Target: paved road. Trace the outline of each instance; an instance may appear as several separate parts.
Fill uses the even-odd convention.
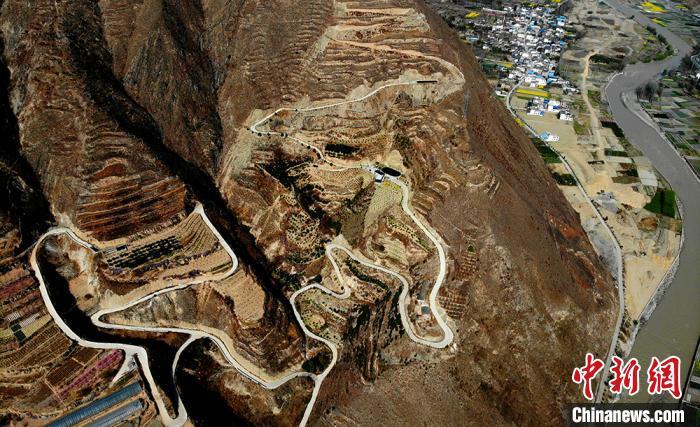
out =
[[[354,254],[350,249],[335,243],[329,243],[325,249],[326,255],[330,262],[341,286],[341,293],[336,292],[318,283],[314,283],[301,288],[292,294],[290,301],[296,318],[306,335],[324,343],[332,350],[332,360],[323,372],[314,377],[315,384],[310,401],[307,406],[300,425],[305,426],[311,414],[321,386],[323,381],[334,366],[338,358],[337,346],[332,342],[310,331],[307,327],[296,307],[296,300],[299,295],[311,289],[317,289],[338,299],[347,299],[351,294],[351,289],[346,284],[332,251],[342,251],[355,261],[370,268],[378,270],[397,278],[402,284],[399,308],[402,324],[408,335],[414,342],[435,348],[443,348],[449,345],[453,339],[453,333],[438,313],[435,300],[431,294],[431,309],[443,331],[443,338],[437,341],[419,337],[414,331],[407,313],[406,304],[409,288],[409,284],[403,276],[391,270],[366,260]],[[432,290],[436,296],[445,276],[444,271],[445,267],[444,251],[440,258],[440,270],[444,273],[438,275],[436,286]]]
[[[430,309],[436,319],[439,326],[443,333],[443,338],[438,341],[429,340],[417,337],[412,332],[412,328],[408,320],[406,304],[409,288],[408,284],[402,276],[392,273],[399,277],[403,284],[403,290],[400,299],[403,303],[399,305],[401,312],[402,321],[404,322],[404,327],[413,341],[418,343],[436,348],[443,348],[449,345],[452,341],[454,336],[452,331],[446,323],[440,314],[437,305],[437,296],[446,276],[446,256],[444,248],[439,240],[438,235],[433,229],[423,223],[414,213],[409,204],[409,188],[404,182],[397,178],[389,177],[390,180],[400,186],[402,190],[402,197],[401,206],[404,211],[431,241],[437,250],[438,258],[438,272],[429,297],[429,301]]]
[[[673,281],[646,324],[639,332],[630,356],[638,358],[642,366],[648,366],[651,356],[665,357],[674,353],[682,359],[684,376],[692,359],[694,347],[700,334],[700,312],[698,304],[700,300],[700,193],[700,182],[687,164],[657,130],[640,117],[634,96],[627,96],[625,101],[622,96],[665,70],[678,66],[682,57],[690,52],[691,48],[678,36],[652,22],[640,12],[620,3],[616,0],[604,1],[628,16],[633,16],[642,26],[651,25],[677,50],[677,54],[662,61],[645,64],[641,63],[626,67],[623,73],[616,76],[604,91],[615,120],[624,131],[630,142],[642,151],[675,191],[683,206],[684,243],[679,256],[679,264]],[[636,401],[648,401],[649,397],[644,390],[629,399]]]
[[[336,364],[338,356],[337,346],[333,342],[322,337],[314,333],[308,329],[299,312],[296,306],[296,300],[299,295],[311,289],[317,289],[338,299],[346,299],[351,295],[351,290],[349,286],[342,286],[342,293],[335,292],[318,283],[314,283],[301,288],[292,294],[290,300],[296,319],[301,326],[305,334],[323,343],[330,348],[332,354],[332,358],[329,364],[324,371],[315,377],[315,383],[310,400],[306,407],[300,425],[305,427],[312,412],[322,384],[326,377]],[[338,265],[332,254],[333,245],[331,244],[326,246],[325,251],[328,258],[332,265],[340,283],[343,285],[344,281]]]

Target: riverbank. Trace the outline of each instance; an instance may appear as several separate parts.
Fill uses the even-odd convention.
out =
[[[697,307],[699,289],[697,279],[700,275],[700,266],[697,261],[700,247],[700,186],[691,169],[656,129],[640,116],[633,96],[623,99],[623,95],[632,92],[639,85],[656,76],[665,70],[677,67],[683,57],[692,50],[684,40],[649,19],[640,12],[615,0],[604,0],[607,4],[624,14],[632,17],[641,25],[649,25],[663,35],[677,53],[663,61],[630,65],[612,79],[604,92],[615,121],[622,128],[630,142],[644,153],[674,190],[683,207],[685,240],[678,259],[678,267],[671,283],[644,327],[640,328],[630,355],[637,358],[643,367],[648,365],[652,356],[663,358],[673,354],[681,358],[683,376],[688,372],[684,369],[691,362],[695,345],[700,331],[700,311]],[[636,395],[623,397],[624,401],[649,402],[651,397],[643,390]]]
[[[623,131],[616,127],[601,95],[616,69],[610,62],[620,57],[619,45],[629,39],[631,32],[643,39],[648,30],[606,5],[593,1],[576,3],[568,15],[572,26],[583,35],[563,52],[561,63],[566,65],[566,78],[576,84],[581,93],[573,93],[553,88],[547,90],[549,98],[559,101],[573,112],[573,120],[560,120],[555,112],[531,113],[533,101],[508,96],[508,107],[534,136],[552,134],[557,137],[545,143],[535,141],[551,171],[561,181],[559,187],[577,213],[594,247],[618,283],[620,304],[618,325],[612,334],[610,349],[606,354],[605,378],[607,374],[611,356],[630,354],[640,324],[647,319],[671,281],[677,268],[683,236],[680,217],[672,213],[663,214],[646,208],[656,196],[669,190],[669,186],[653,167],[653,162],[629,143]],[[596,396],[603,400],[605,388],[602,380]]]

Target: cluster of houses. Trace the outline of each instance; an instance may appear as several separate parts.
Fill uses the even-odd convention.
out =
[[[557,67],[562,50],[566,47],[567,32],[565,28],[567,23],[566,16],[554,14],[554,9],[546,6],[527,7],[520,5],[504,6],[490,30],[484,37],[482,49],[487,50],[493,45],[502,51],[507,51],[512,66],[508,68],[504,67],[502,76],[496,88],[497,95],[504,96],[508,93],[504,89],[519,83],[521,87],[542,89],[557,86],[562,88],[565,93],[577,93],[578,89],[557,74]],[[546,112],[554,113],[562,121],[574,121],[570,106],[560,101],[544,97],[534,96],[529,101],[527,107],[527,115],[544,116]],[[546,132],[539,138],[549,142],[559,140],[559,136]]]
[[[499,10],[476,6],[478,11],[472,10],[476,3],[460,4],[443,0],[430,0],[428,1],[459,34],[464,39],[473,45],[476,54],[486,62],[496,58],[506,59],[507,65],[501,63],[500,68],[507,75],[506,79],[516,82],[523,80],[526,86],[541,87],[548,85],[568,86],[568,82],[558,77],[556,73],[559,58],[568,38],[573,38],[572,34],[567,32],[567,17],[555,13],[556,9],[547,5],[538,5],[530,3],[528,7],[516,1],[508,2]]]
[[[462,38],[471,43],[477,56],[479,56],[486,71],[497,71],[498,81],[495,88],[496,95],[506,98],[516,84],[520,88],[533,90],[528,95],[533,97],[528,103],[527,114],[541,116],[548,112],[556,114],[561,121],[574,121],[571,109],[568,105],[536,94],[538,89],[559,87],[564,94],[580,93],[578,88],[558,75],[557,70],[560,57],[569,40],[575,36],[569,29],[567,17],[558,13],[558,9],[549,4],[523,3],[516,1],[505,1],[499,10],[492,9],[484,5],[476,5],[472,1],[461,4],[444,0],[429,0],[430,4],[459,32]],[[551,142],[557,135],[550,134],[544,137]]]
[[[507,78],[514,81],[523,81],[524,86],[537,87],[544,87],[551,84],[564,84],[556,74],[556,69],[561,52],[566,44],[565,40],[566,32],[564,28],[566,21],[566,16],[553,16],[552,9],[540,6],[532,8],[522,6],[518,7],[505,6],[509,22],[505,25],[494,25],[488,37],[493,38],[496,43],[507,43],[514,67],[510,70]]]
[[[567,17],[562,15],[555,15],[553,8],[541,6],[532,8],[524,6],[505,6],[509,22],[507,25],[492,25],[492,31],[488,37],[501,40],[496,42],[506,46],[513,65],[507,72],[507,76],[501,79],[504,83],[510,83],[521,82],[521,86],[534,88],[561,87],[565,93],[578,93],[578,89],[567,80],[560,77],[557,73],[557,67],[562,51],[566,46],[566,40],[573,36],[566,31]]]
[[[568,105],[557,100],[539,97],[532,97],[527,104],[527,115],[540,116],[544,116],[545,112],[549,112],[557,114],[559,120],[566,121],[573,121],[573,116],[570,108]]]

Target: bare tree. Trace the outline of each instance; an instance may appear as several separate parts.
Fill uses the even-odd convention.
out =
[[[644,98],[646,98],[650,103],[653,102],[655,94],[657,90],[658,85],[655,81],[649,80],[644,86],[643,92]]]

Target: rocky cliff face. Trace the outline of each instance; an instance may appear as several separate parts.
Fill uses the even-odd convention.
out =
[[[340,345],[340,360],[322,387],[312,420],[327,424],[351,422],[397,424],[408,419],[432,424],[560,422],[562,404],[577,396],[569,375],[587,350],[603,355],[615,320],[615,294],[611,280],[594,253],[573,212],[554,183],[533,146],[492,94],[471,53],[419,0],[336,1],[260,1],[84,0],[26,2],[5,0],[0,11],[4,59],[12,75],[7,89],[24,159],[36,176],[58,222],[97,240],[120,238],[182,214],[195,198],[202,203],[266,296],[267,328],[290,324],[286,336],[305,352],[318,346],[296,338],[303,335],[292,317],[288,297],[309,280],[335,281],[323,247],[340,234],[353,250],[402,274],[411,284],[409,307],[418,332],[438,334],[433,320],[417,313],[421,291],[435,281],[437,254],[400,206],[401,195],[389,186],[373,188],[372,179],[357,170],[334,171],[310,149],[285,137],[258,135],[249,128],[277,107],[291,109],[259,125],[303,140],[340,165],[376,162],[400,171],[410,184],[412,208],[437,231],[447,252],[447,277],[438,297],[455,333],[455,344],[443,351],[424,348],[406,338],[395,316],[399,284],[380,274],[343,267],[360,284],[380,282],[386,286],[366,294],[357,293],[346,303],[330,300],[309,309]],[[264,397],[242,410],[236,386],[212,377],[207,386],[243,418],[288,424],[300,418],[300,410],[263,415]],[[200,368],[207,379],[218,359],[210,355]],[[346,105],[309,111],[300,109],[346,100]],[[342,321],[328,314],[340,307],[347,316]],[[185,295],[167,300],[169,305],[192,297]],[[159,322],[168,312],[155,308]]]

